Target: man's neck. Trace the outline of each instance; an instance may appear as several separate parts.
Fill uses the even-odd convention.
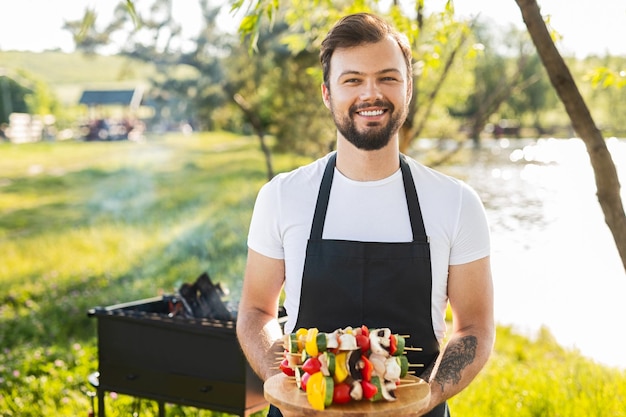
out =
[[[339,138],[337,144],[337,158],[336,167],[346,177],[356,181],[373,181],[383,179],[390,176],[399,169],[399,153],[397,140],[391,140],[388,145],[379,150],[371,151],[362,150],[355,147],[343,138]]]

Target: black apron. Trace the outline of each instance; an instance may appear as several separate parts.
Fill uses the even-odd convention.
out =
[[[432,276],[429,243],[426,235],[413,178],[404,156],[400,156],[400,164],[414,241],[404,243],[366,242],[322,239],[322,235],[336,162],[336,152],[329,159],[321,182],[305,259],[298,317],[294,328],[317,327],[320,332],[329,332],[348,326],[357,327],[363,324],[371,328],[388,327],[393,333],[410,336],[406,341],[407,346],[422,347],[422,351],[406,351],[410,364],[423,364],[427,368],[439,355],[439,345],[433,330],[431,308]],[[428,413],[430,417],[440,417],[448,415],[445,403]],[[270,411],[269,416],[279,415],[275,409]],[[411,368],[419,374],[421,368]],[[384,212],[381,216],[384,222]]]

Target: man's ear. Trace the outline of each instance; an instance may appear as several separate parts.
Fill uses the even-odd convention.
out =
[[[329,110],[331,109],[330,96],[330,92],[328,88],[325,83],[321,83],[321,89],[323,101],[325,105]]]

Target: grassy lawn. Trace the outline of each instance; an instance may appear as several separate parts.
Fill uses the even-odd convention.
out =
[[[192,282],[203,270],[230,289],[232,301],[238,300],[245,261],[247,228],[256,193],[266,180],[265,163],[254,139],[216,133],[188,136],[168,136],[143,142],[69,142],[14,145],[0,142],[0,416],[86,416],[90,407],[88,375],[97,369],[96,322],[85,314],[89,308],[174,292],[184,282]],[[561,349],[546,332],[531,341],[505,328],[499,328],[496,350],[489,365],[472,386],[450,402],[453,414],[463,416],[626,416],[626,372],[603,367],[573,352]],[[120,395],[107,398],[107,416],[131,415],[132,398]],[[292,155],[275,155],[275,171],[285,171],[305,161]],[[207,416],[219,414],[170,405],[168,416]],[[156,416],[156,405],[145,402],[139,415]]]

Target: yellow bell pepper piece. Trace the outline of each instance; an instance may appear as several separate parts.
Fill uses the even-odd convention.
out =
[[[308,332],[306,328],[299,328],[296,332],[296,337],[298,342],[299,350],[304,350],[305,346],[306,336],[307,338],[307,332]]]
[[[326,387],[325,386],[324,376],[321,372],[317,372],[310,376],[307,382],[306,389],[307,399],[310,404],[314,409],[319,410],[324,410],[325,406]]]
[[[305,349],[308,355],[314,357],[318,356],[317,337],[318,332],[319,332],[317,328],[309,328],[307,334],[305,345]]]
[[[347,361],[347,352],[341,351],[336,354],[335,361],[335,365],[334,380],[336,383],[340,383],[344,381],[349,375],[349,371]]]

